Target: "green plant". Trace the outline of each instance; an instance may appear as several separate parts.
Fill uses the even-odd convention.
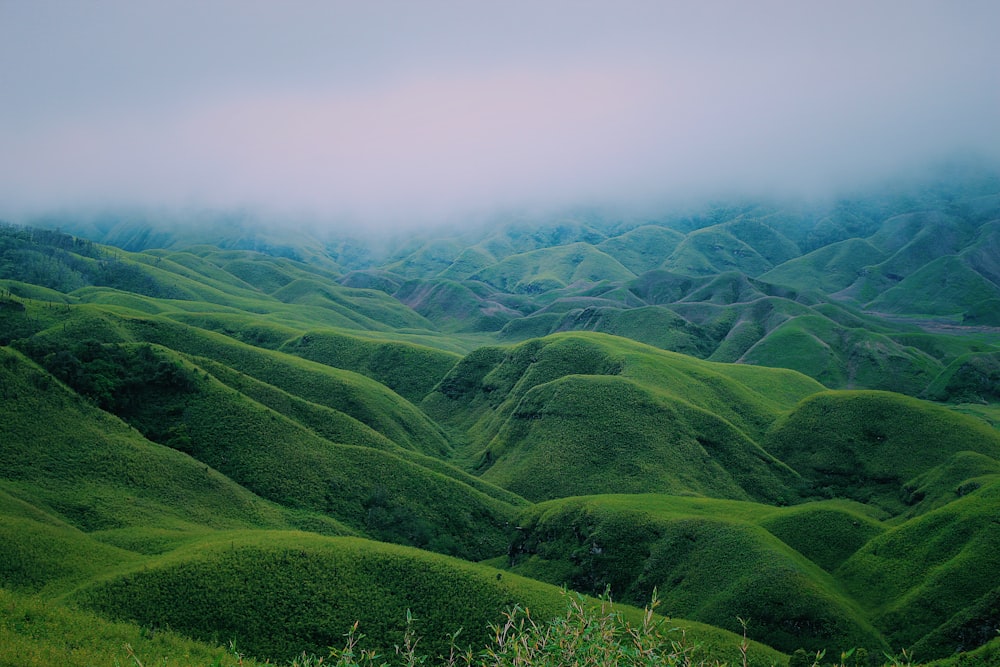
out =
[[[449,655],[440,657],[438,663],[447,667],[554,667],[562,665],[593,666],[615,665],[628,666],[692,666],[706,663],[697,659],[698,646],[688,641],[683,630],[670,627],[666,619],[653,614],[659,602],[655,592],[640,621],[635,625],[616,609],[607,594],[602,597],[598,608],[593,608],[582,595],[564,592],[567,602],[565,613],[546,622],[538,621],[527,608],[517,605],[505,612],[500,622],[490,624],[490,642],[478,653],[469,650],[461,651],[456,648],[457,632],[452,635]],[[402,646],[396,646],[397,663],[384,662],[382,656],[371,650],[358,647],[364,638],[356,623],[348,630],[344,647],[331,649],[329,664],[339,667],[386,667],[393,664],[409,667],[428,663],[429,657],[416,651],[419,642],[412,630],[413,616],[407,611],[407,627]],[[322,658],[304,656],[291,662],[297,667],[322,664]],[[743,653],[745,666],[745,643]]]

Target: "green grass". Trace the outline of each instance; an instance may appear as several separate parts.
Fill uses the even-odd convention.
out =
[[[838,568],[838,574],[855,597],[869,609],[872,617],[895,645],[911,645],[926,637],[958,614],[965,613],[1000,585],[1000,534],[995,528],[997,502],[1000,497],[1000,482],[994,477],[992,481],[944,506],[899,525],[872,540]],[[944,640],[945,632],[934,641],[927,639],[922,642],[924,659],[944,657],[955,649]]]
[[[638,275],[657,268],[665,257],[669,256],[684,237],[680,232],[659,226],[644,225],[604,241],[597,245],[598,249],[611,256],[631,271]]]
[[[759,278],[763,281],[792,286],[801,289],[814,289],[829,293],[834,293],[851,285],[866,267],[880,263],[886,258],[883,253],[863,239],[852,238],[847,240],[827,245],[803,256],[791,259],[762,274]]]
[[[135,664],[130,656],[128,647],[148,665],[235,667],[239,662],[237,657],[222,647],[213,647],[165,629],[154,631],[135,623],[113,622],[95,613],[66,607],[51,600],[23,595],[0,588],[0,664],[19,667],[91,667]]]
[[[501,418],[507,416],[526,392],[533,387],[569,375],[617,375],[661,391],[669,392],[698,407],[711,411],[752,436],[763,432],[779,412],[790,408],[800,399],[823,388],[818,383],[797,373],[778,369],[748,368],[707,362],[622,339],[600,334],[577,332],[528,341],[512,347],[478,351],[458,364],[441,383],[441,387],[422,404],[438,418],[451,422],[446,416],[460,404],[468,425],[483,421],[485,411],[495,408]]]
[[[907,510],[906,497],[900,490],[911,479],[947,461],[952,455],[965,451],[978,452],[994,459],[1000,458],[1000,434],[981,422],[934,404],[886,392],[821,392],[804,399],[794,411],[777,422],[764,443],[765,449],[800,473],[809,484],[806,493],[850,498],[878,506],[893,514],[900,514]]]
[[[758,523],[769,532],[828,572],[833,572],[848,558],[869,541],[884,532],[885,526],[871,515],[872,509],[843,501],[820,501],[784,508],[761,518]]]
[[[132,619],[152,628],[168,627],[211,643],[233,639],[246,655],[286,660],[304,652],[325,655],[328,646],[340,646],[342,633],[357,621],[368,647],[391,656],[393,645],[403,645],[407,616],[414,618],[412,629],[421,639],[421,650],[432,656],[447,653],[450,636],[461,628],[458,645],[476,648],[487,644],[490,637],[488,623],[503,623],[503,614],[515,605],[531,609],[534,619],[557,618],[566,606],[561,589],[497,570],[412,549],[347,538],[323,538],[301,533],[245,533],[220,535],[159,558],[138,569],[98,582],[74,595],[76,601],[109,616]],[[725,646],[732,656],[739,639],[697,624],[680,621],[676,625],[687,627],[692,642],[704,638],[706,657],[718,656]],[[761,646],[752,647],[752,664],[766,664],[781,657]]]
[[[769,525],[787,528],[789,522],[807,520],[804,513],[823,512],[862,516],[858,511],[829,506],[780,510],[764,505],[709,499],[636,495],[572,498],[540,504],[521,513],[519,536],[514,543],[509,563],[513,571],[596,593],[608,585],[620,600],[636,603],[656,589],[672,613],[738,631],[738,617],[751,619],[750,636],[789,652],[801,646],[811,650],[857,646],[885,649],[884,640],[830,575],[764,528]],[[843,558],[843,546],[817,550],[820,559]],[[864,518],[867,533],[875,524],[872,519]],[[851,532],[845,523],[839,530]]]
[[[926,391],[927,396],[941,401],[962,402],[973,402],[983,404],[1000,403],[1000,351],[965,354],[957,358],[935,378]]]
[[[547,309],[544,312],[509,322],[500,333],[501,340],[514,340],[545,336],[551,333],[574,330],[588,330],[619,336],[664,349],[698,357],[707,357],[713,347],[707,333],[702,328],[686,320],[667,308],[658,306],[650,306],[626,308],[616,307],[587,306],[583,308],[574,308],[561,316]]]
[[[449,269],[461,255],[464,248],[457,240],[447,239],[437,239],[425,243],[415,250],[406,253],[404,258],[386,265],[386,269],[405,277],[434,277]]]
[[[465,247],[458,255],[450,265],[438,275],[443,279],[456,280],[463,280],[496,262],[496,258],[484,249],[473,247]]]
[[[329,311],[341,319],[341,323],[334,326],[374,330],[386,330],[394,328],[434,329],[433,324],[380,290],[348,288],[335,283],[313,279],[298,279],[275,291],[272,296],[283,303],[308,306]]]
[[[740,359],[743,363],[794,369],[816,379],[831,388],[846,388],[863,387],[896,391],[913,395],[920,394],[942,370],[941,364],[934,358],[917,348],[901,345],[891,337],[859,327],[844,328],[824,317],[809,315],[792,318],[779,325],[756,342]]]
[[[104,571],[137,561],[136,555],[125,550],[94,540],[80,530],[35,506],[18,499],[4,490],[6,483],[0,489],[0,587],[27,593],[41,593],[51,595],[89,580]]]
[[[732,234],[723,225],[698,230],[687,235],[661,265],[661,268],[677,273],[694,276],[713,275],[730,271],[738,271],[750,276],[758,276],[774,266],[752,247]]]
[[[748,633],[786,649],[913,649],[922,660],[984,644],[997,618],[996,512],[1000,454],[994,407],[997,277],[995,206],[976,189],[946,199],[926,188],[913,198],[839,202],[829,211],[741,205],[662,220],[604,220],[592,210],[542,226],[527,222],[387,241],[384,247],[299,233],[291,241],[247,228],[219,248],[121,221],[91,226],[142,253],[102,247],[56,232],[0,229],[0,346],[0,509],[0,585],[4,586],[0,664],[51,664],[62,649],[67,664],[146,660],[188,665],[187,648],[125,652],[119,639],[100,660],[77,629],[89,621],[103,637],[168,637],[166,623],[221,645],[237,633],[289,658],[305,646],[322,656],[358,618],[382,651],[404,638],[407,606],[434,659],[459,621],[482,647],[509,603],[529,603],[537,623],[567,611],[556,589],[426,550],[482,559],[538,578],[644,604],[658,587],[667,611],[742,630],[737,616],[749,617]],[[688,625],[711,648],[706,659],[739,664],[738,638]],[[118,626],[53,603],[65,595],[144,622]],[[953,410],[883,392],[826,392],[829,386],[890,389],[966,403]],[[608,634],[588,651],[629,649],[612,627]],[[421,546],[423,551],[319,534],[363,536]],[[892,321],[859,310],[871,301],[901,316]],[[186,233],[200,242],[220,233],[207,227]],[[522,641],[546,645],[526,626]],[[967,660],[989,660],[989,644]]]
[[[537,386],[527,392],[484,452],[484,478],[534,501],[587,493],[638,492],[655,489],[668,493],[689,493],[736,498],[778,499],[791,482],[792,474],[729,424],[704,410],[619,377],[573,375]]]
[[[95,530],[137,525],[171,527],[190,526],[242,527],[286,525],[279,508],[256,497],[216,471],[182,453],[151,443],[122,421],[102,411],[65,388],[51,376],[21,356],[5,349],[0,350],[0,388],[5,398],[4,420],[0,420],[0,459],[6,491],[46,510],[80,529]]]
[[[378,382],[354,372],[334,368],[278,352],[257,348],[211,332],[194,330],[168,321],[151,319],[130,319],[121,324],[128,327],[132,336],[198,357],[207,357],[302,398],[343,412],[357,419],[402,446],[425,451],[443,452],[449,447],[435,426],[411,404]]]
[[[566,286],[579,281],[592,282],[603,280],[628,280],[636,275],[610,256],[585,243],[580,242],[553,248],[546,248],[508,257],[487,268],[476,273],[474,278],[494,286],[503,291],[525,294],[532,294]]]
[[[357,372],[380,382],[405,398],[415,403],[426,396],[459,359],[459,355],[421,346],[388,340],[381,342],[364,339],[333,331],[312,331],[286,343],[281,347],[281,351],[325,364],[334,367]]]
[[[976,271],[957,256],[945,256],[934,260],[922,266],[900,282],[871,301],[867,306],[872,310],[895,313],[909,313],[933,316],[955,317],[961,323],[963,313],[970,309],[976,309],[980,302],[992,302],[1000,298],[1000,287]],[[994,318],[981,323],[995,325],[1000,322]]]
[[[493,289],[483,290],[476,285],[447,279],[423,280],[409,280],[395,292],[395,297],[444,331],[458,331],[473,332],[496,331],[512,320],[520,317],[521,313],[513,307],[517,303]]]
[[[399,458],[386,451],[331,442],[209,376],[163,348],[147,351],[153,361],[148,366],[150,374],[166,366],[184,382],[157,383],[152,376],[140,379],[137,389],[114,389],[117,402],[106,407],[115,410],[145,436],[183,452],[204,464],[202,478],[217,470],[256,495],[289,508],[322,513],[367,534],[477,559],[501,553],[505,541],[503,526],[513,508],[465,484],[460,473],[448,476],[421,466],[416,460]],[[142,351],[150,348],[111,347],[97,349]],[[115,527],[93,524],[97,517],[87,516],[91,529]],[[14,432],[10,436],[14,443],[30,435]],[[31,454],[23,449],[16,454],[25,462]],[[127,474],[135,480],[142,472],[130,469]],[[16,475],[18,462],[10,460],[11,473]],[[129,364],[133,371],[139,368],[134,360]]]

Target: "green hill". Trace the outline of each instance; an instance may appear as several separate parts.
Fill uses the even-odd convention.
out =
[[[1000,533],[995,528],[997,502],[1000,497],[1000,480],[995,475],[992,481],[941,508],[907,522],[875,538],[844,563],[838,571],[840,577],[896,645],[912,645],[920,641],[922,659],[946,657],[954,651],[955,645],[948,642],[947,637],[963,625],[969,629],[978,624],[996,625],[1000,618],[987,601],[995,598],[995,590],[1000,584]]]
[[[728,501],[661,496],[615,496],[564,499],[540,504],[522,513],[519,531],[508,562],[513,571],[587,591],[601,590],[607,586],[623,600],[634,601],[648,596],[655,587],[668,607],[678,614],[730,629],[739,629],[739,618],[750,619],[750,636],[789,652],[801,647],[811,651],[827,648],[835,650],[861,646],[878,651],[889,646],[830,575],[763,527],[771,525],[781,534],[793,523],[804,525],[818,538],[818,521],[835,520],[823,529],[827,540],[843,536],[856,548],[882,530],[877,522],[853,510],[831,505],[780,510],[764,505]],[[844,558],[846,545],[824,545],[816,539],[817,557],[826,560],[824,553]]]
[[[837,292],[851,285],[869,266],[877,264],[885,259],[885,255],[865,239],[852,238],[825,246],[803,256],[791,259],[781,264],[759,276],[760,280],[778,284],[795,286],[800,289],[811,289],[829,293]]]
[[[4,622],[0,623],[0,662],[21,667],[92,667],[96,665],[126,664],[135,657],[148,660],[153,656],[164,665],[216,665],[220,667],[235,667],[249,664],[225,648],[198,642],[166,629],[152,630],[136,623],[114,622],[96,613],[72,608],[55,602],[0,589],[0,606],[4,611]]]
[[[927,395],[937,400],[961,402],[986,402],[995,403],[1000,401],[1000,351],[990,353],[975,353],[961,356],[950,364],[928,387]]]
[[[403,644],[406,619],[410,615],[423,652],[432,656],[448,653],[449,637],[460,629],[459,646],[482,647],[490,637],[488,623],[501,621],[503,612],[516,604],[530,609],[536,618],[553,618],[566,608],[560,589],[487,567],[407,548],[348,538],[324,538],[302,533],[246,533],[220,534],[79,591],[73,598],[85,606],[113,617],[133,619],[153,628],[169,627],[210,642],[230,636],[247,654],[284,660],[302,652],[324,655],[328,646],[340,646],[345,629],[358,622],[369,646],[385,656]],[[705,657],[731,655],[736,637],[693,623],[679,621],[702,646]],[[752,645],[749,652],[750,665],[766,665],[781,657],[765,647]]]
[[[815,202],[729,201],[639,216],[599,209],[508,213],[450,228],[387,231],[381,236],[336,230],[270,229],[246,214],[195,214],[165,230],[157,214],[54,216],[48,222],[93,240],[56,230],[0,226],[0,664],[75,664],[240,660],[208,649],[236,637],[241,650],[279,662],[306,650],[325,654],[355,622],[387,656],[402,639],[408,608],[433,659],[459,625],[470,645],[481,646],[509,604],[529,605],[539,626],[567,609],[558,585],[642,606],[657,592],[664,612],[742,632],[789,652],[864,648],[869,656],[906,649],[922,660],[940,657],[951,667],[990,659],[999,588],[995,522],[1000,469],[997,399],[1000,179],[985,177],[951,182],[940,179]],[[740,665],[738,636],[674,619],[719,659]],[[80,628],[88,623],[116,646],[102,653]],[[786,656],[754,647],[753,664],[785,664]],[[134,658],[120,646],[135,641]]]
[[[695,276],[708,275],[736,271],[752,276],[758,276],[775,265],[765,257],[752,245],[741,238],[730,225],[717,225],[690,233],[662,263],[660,267],[674,272]],[[786,252],[778,250],[778,256],[787,259]],[[761,226],[754,231],[765,231]]]
[[[535,294],[579,282],[595,282],[603,280],[626,280],[632,278],[634,274],[610,256],[583,242],[551,248],[546,248],[508,257],[488,268],[478,272],[471,278],[485,282],[503,291],[524,294]]]
[[[926,315],[952,317],[961,321],[963,313],[975,309],[982,302],[995,303],[1000,301],[1000,286],[988,280],[975,271],[965,262],[954,256],[947,256],[929,262],[871,301],[869,307],[875,310],[896,313],[917,313]],[[980,316],[976,320],[984,324],[995,325],[1000,324],[1000,316],[992,318]]]
[[[47,372],[15,352],[3,348],[0,369],[5,408],[0,430],[4,492],[83,531],[111,531],[135,527],[183,530],[198,527],[286,527],[291,525],[284,510],[255,496],[215,470],[178,451],[149,442],[127,424],[101,410],[68,389]],[[327,521],[328,528],[335,529],[337,522]]]
[[[496,331],[513,319],[520,317],[522,313],[515,309],[511,300],[500,295],[492,288],[482,289],[483,284],[475,285],[447,280],[416,280],[405,283],[394,294],[403,303],[417,312],[443,330],[450,331]]]
[[[603,241],[597,245],[598,249],[612,257],[628,269],[637,275],[656,269],[676,248],[685,235],[675,230],[653,225],[644,225]]]
[[[589,306],[582,308],[574,308],[562,315],[549,311],[510,321],[497,335],[502,341],[514,341],[542,337],[552,333],[567,331],[592,331],[614,335],[668,350],[699,357],[707,357],[711,352],[713,343],[704,329],[683,318],[668,308],[657,306],[647,306],[631,308]]]
[[[455,437],[468,443],[465,449],[485,478],[535,500],[602,490],[690,492],[727,497],[777,499],[792,482],[792,472],[766,454],[754,441],[782,410],[821,387],[803,376],[777,370],[755,369],[752,378],[743,372],[731,374],[729,368],[600,334],[562,334],[521,344],[509,350],[480,351],[461,361],[422,404],[428,413],[462,434]]]
[[[943,407],[891,393],[859,391],[855,392],[821,392],[805,398],[790,414],[778,420],[764,441],[764,449],[799,472],[808,485],[807,493],[850,498],[876,505],[895,515],[906,511],[907,503],[915,501],[901,492],[905,484],[918,475],[944,463],[952,456],[961,452],[977,452],[993,459],[1000,459],[1000,434],[980,421],[956,413]]]
[[[757,365],[789,368],[803,373],[818,380],[829,387],[864,387],[897,391],[917,395],[941,372],[942,365],[927,353],[913,347],[901,344],[891,337],[859,326],[843,327],[827,318],[811,314],[791,317],[768,332],[750,346],[738,359],[742,362]]]
[[[280,349],[285,352],[334,367],[357,372],[378,381],[412,402],[418,402],[431,390],[459,359],[459,355],[412,344],[388,340],[381,342],[365,339],[334,331],[313,331],[287,342]]]

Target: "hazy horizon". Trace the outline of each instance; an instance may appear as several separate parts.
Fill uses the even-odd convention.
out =
[[[579,205],[641,206],[729,193],[813,197],[891,177],[935,161],[965,155],[1000,163],[1000,49],[993,34],[1000,23],[1000,4],[993,2],[565,2],[189,2],[151,3],[0,0],[0,155],[0,216],[14,217],[66,207],[159,207],[263,210],[272,215],[393,225],[433,221],[506,207],[558,208]]]

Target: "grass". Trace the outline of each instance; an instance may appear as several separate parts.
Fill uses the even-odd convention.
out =
[[[926,395],[942,401],[976,403],[988,405],[1000,402],[1000,351],[992,351],[966,354],[957,358],[927,387]]]
[[[879,651],[889,647],[850,597],[843,592],[837,580],[818,566],[844,560],[848,546],[833,543],[846,538],[856,549],[882,530],[877,522],[851,506],[822,503],[782,509],[754,503],[661,495],[603,495],[552,501],[524,510],[508,564],[513,571],[595,593],[607,587],[621,600],[639,604],[657,588],[666,606],[678,614],[739,632],[737,616],[753,619],[750,636],[788,652],[800,647],[812,650],[865,646]],[[813,537],[811,542],[795,530],[794,546],[782,541],[794,523],[804,524]]]
[[[114,622],[92,612],[73,609],[49,600],[17,593],[0,588],[0,664],[13,667],[83,667],[129,665],[135,666],[137,661],[129,655],[142,656],[143,665],[202,665],[206,667],[234,667],[240,663],[237,657],[222,647],[213,647],[164,629],[154,631],[134,623]]]
[[[488,268],[478,272],[473,277],[504,291],[525,294],[534,294],[551,289],[563,287],[579,281],[594,282],[601,280],[627,280],[636,276],[612,257],[583,242],[549,248],[545,248],[507,257]]]
[[[407,343],[386,340],[381,342],[365,339],[334,331],[312,331],[285,343],[280,349],[285,352],[334,367],[357,372],[378,381],[412,402],[417,403],[430,392],[459,359],[460,355]]]
[[[933,631],[963,612],[972,620],[976,615],[968,611],[992,594],[1000,583],[1000,571],[998,533],[995,529],[995,511],[1000,493],[1000,482],[995,477],[991,481],[946,505],[897,526],[870,541],[840,567],[838,573],[856,599],[869,609],[873,618],[897,644],[908,645],[930,636]],[[937,641],[925,640],[921,643],[924,658],[946,657],[954,650],[954,645],[944,640],[948,633],[938,633]],[[996,619],[987,616],[984,622],[996,624]]]
[[[686,275],[699,276],[711,275],[736,270],[749,275],[758,275],[771,268],[770,264],[751,247],[721,228],[711,227],[693,232],[685,237],[667,259],[661,264],[661,268]]]
[[[541,340],[532,340],[510,348],[483,349],[457,365],[442,382],[438,390],[421,404],[436,419],[452,424],[460,418],[464,427],[474,434],[483,433],[480,441],[486,444],[529,389],[569,375],[616,375],[643,385],[653,391],[664,392],[716,414],[749,435],[755,436],[763,432],[779,412],[789,409],[802,397],[822,389],[821,385],[799,374],[776,369],[748,368],[706,362],[622,339],[593,333],[556,334]]]
[[[730,628],[778,644],[802,664],[824,648],[843,663],[902,646],[924,659],[984,645],[963,659],[989,661],[997,598],[995,510],[1000,458],[991,394],[997,336],[985,327],[967,336],[919,331],[921,314],[988,327],[995,310],[995,225],[986,203],[939,203],[925,191],[916,201],[930,212],[896,216],[898,203],[841,203],[832,215],[743,206],[663,221],[603,220],[591,211],[550,226],[504,225],[377,247],[300,237],[293,246],[250,233],[221,247],[172,243],[170,248],[126,253],[53,232],[0,232],[0,346],[0,506],[1,662],[20,664],[6,644],[29,664],[52,663],[61,649],[70,662],[201,662],[189,648],[146,650],[167,624],[221,645],[238,635],[237,654],[204,648],[205,662],[248,662],[247,654],[293,660],[308,646],[318,662],[354,623],[388,661],[436,660],[459,624],[478,661],[560,661],[550,637],[582,660],[644,660],[625,624],[642,623],[640,611],[588,601],[575,611],[555,589],[514,576],[518,572],[541,579],[644,604],[656,587],[669,610]],[[740,663],[741,637],[674,620],[707,653],[662,653],[658,659]],[[857,386],[969,401],[957,411],[881,392],[827,392],[817,379],[832,387]],[[136,250],[174,237],[122,224],[106,230]],[[83,601],[132,621],[104,635],[104,619],[55,604],[57,600]],[[119,652],[98,660],[76,628],[88,623]],[[912,319],[898,324],[858,309],[872,300]],[[433,554],[429,549],[504,566],[502,571]],[[408,628],[428,653],[392,651],[407,644]],[[509,622],[517,640],[490,643]],[[422,546],[406,550],[358,536]],[[620,491],[628,495],[559,496]],[[757,662],[785,662],[775,652]]]
[[[91,510],[83,513],[67,493],[59,499],[61,512],[74,514],[90,530],[118,527],[126,510],[111,488],[133,484],[154,471],[145,468],[156,453],[176,453],[150,444],[139,433],[192,456],[189,465],[202,488],[198,495],[208,500],[218,484],[208,484],[222,474],[253,494],[288,508],[316,512],[371,535],[477,559],[501,553],[505,543],[503,525],[513,510],[498,492],[490,496],[469,486],[458,470],[449,476],[422,466],[419,459],[398,458],[387,451],[332,442],[230,388],[173,353],[159,348],[151,350],[150,372],[165,365],[186,382],[159,386],[151,377],[142,379],[128,401],[108,407],[117,410],[137,431],[118,421],[117,427],[135,454],[127,460],[107,441],[84,451],[125,476],[125,483],[109,480],[109,491],[97,490],[90,482],[78,490],[110,503],[103,515]],[[71,478],[64,466],[76,465],[87,475],[98,471],[94,460],[80,460],[72,445],[79,443],[89,418],[96,423],[92,438],[101,438],[101,424],[112,418],[84,404],[77,419],[46,395],[26,394],[11,386],[25,410],[38,409],[35,400],[61,416],[52,425],[61,424],[68,432],[48,433],[26,415],[9,423],[31,430],[9,430],[9,442],[49,443],[47,447],[7,449],[8,478],[18,480],[23,475],[35,481],[46,468],[42,453],[57,467],[50,478]],[[176,480],[178,498],[192,483]],[[150,349],[112,346],[98,349]],[[132,513],[142,505],[133,501]],[[114,391],[122,401],[122,388]]]
[[[918,348],[902,345],[890,336],[859,327],[847,328],[836,324],[826,317],[804,315],[787,320],[772,330],[740,357],[742,362],[757,365],[790,368],[814,378],[831,388],[858,387],[892,390],[913,395],[919,395],[942,370],[942,365],[935,359]]]
[[[671,493],[692,493],[737,498],[776,499],[794,476],[726,422],[716,416],[622,378],[573,376],[536,386],[522,397],[513,413],[489,444],[485,454],[484,478],[534,501],[585,493],[636,492],[655,488]]]
[[[597,247],[637,275],[657,268],[666,256],[670,255],[684,237],[680,232],[659,226],[644,225],[603,241]]]
[[[626,308],[616,307],[585,306],[573,308],[561,316],[549,311],[510,321],[499,334],[502,340],[516,340],[543,336],[561,331],[584,330],[595,331],[627,338],[663,349],[705,358],[713,348],[707,333],[699,326],[689,322],[667,308],[659,306],[650,306]]]
[[[261,500],[222,475],[179,452],[148,442],[124,422],[94,407],[19,354],[4,349],[0,351],[0,379],[5,397],[4,419],[0,421],[0,453],[6,490],[40,507],[48,508],[79,528],[91,530],[133,525],[283,526],[280,509]]]
[[[921,267],[903,280],[871,301],[867,306],[876,311],[899,313],[911,313],[932,316],[952,316],[961,319],[963,313],[985,301],[995,301],[1000,295],[1000,287],[982,275],[957,256],[945,256],[936,259]],[[987,320],[984,324],[996,324],[996,320]]]
[[[225,534],[179,550],[139,568],[76,592],[74,599],[87,607],[116,617],[133,619],[150,628],[170,627],[212,644],[233,639],[246,655],[285,661],[305,652],[324,656],[328,646],[339,646],[341,633],[356,622],[366,637],[366,648],[391,656],[394,644],[401,647],[410,628],[421,638],[421,650],[432,656],[447,654],[453,634],[461,628],[459,646],[477,649],[490,641],[489,623],[503,625],[504,613],[516,606],[539,619],[557,618],[566,605],[560,589],[482,566],[406,548],[346,538],[319,538],[302,533]],[[735,636],[678,620],[693,638],[704,638],[708,658],[725,647],[732,652],[739,641]],[[756,644],[751,651],[755,664],[766,664],[781,657]],[[639,615],[638,610],[624,610],[632,619]]]
[[[1000,456],[1000,436],[987,425],[941,406],[891,393],[858,391],[854,392],[822,392],[804,399],[792,413],[776,422],[764,444],[766,450],[798,471],[809,484],[806,493],[850,498],[878,506],[893,514],[901,514],[908,509],[901,488],[913,478],[947,461],[950,456],[963,451],[977,452],[994,459]]]
[[[413,280],[404,283],[395,293],[396,298],[432,322],[443,331],[454,332],[476,332],[497,331],[510,321],[520,317],[522,313],[516,308],[517,300],[481,283],[461,282],[443,278],[430,280],[425,279]]]
[[[759,276],[763,281],[792,286],[801,289],[813,289],[828,293],[834,293],[851,285],[866,267],[877,264],[885,259],[885,254],[863,239],[855,238],[827,245],[812,252],[785,262]]]

